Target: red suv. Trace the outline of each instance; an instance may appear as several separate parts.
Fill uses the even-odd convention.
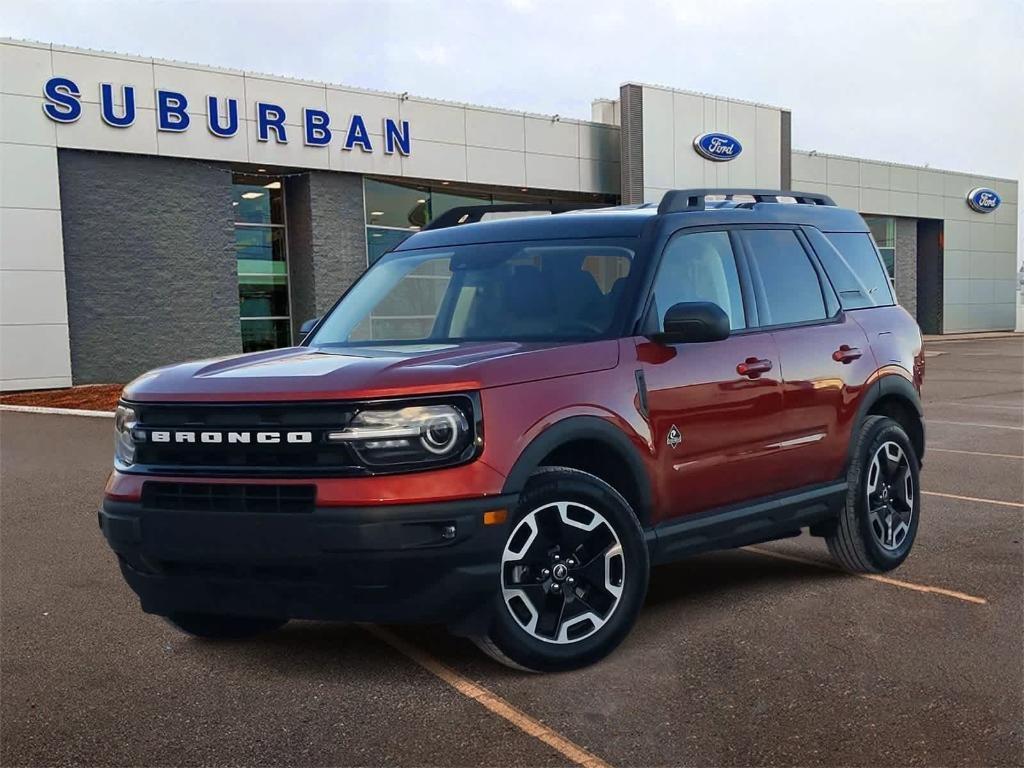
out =
[[[99,522],[143,608],[201,637],[242,637],[273,629],[292,618],[398,622],[443,622],[505,663],[535,671],[586,666],[608,654],[629,632],[645,599],[650,566],[704,551],[794,536],[807,528],[851,572],[888,572],[907,558],[920,520],[919,470],[925,441],[919,392],[924,368],[920,330],[894,299],[885,267],[861,217],[818,194],[755,190],[676,190],[659,204],[511,218],[513,205],[448,211],[375,263],[297,347],[177,365],[147,373],[127,386],[115,420],[115,467],[106,488]]]

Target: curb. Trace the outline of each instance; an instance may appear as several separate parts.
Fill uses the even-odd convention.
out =
[[[956,333],[936,335],[923,335],[923,339],[925,343],[977,340],[1013,338],[1017,338],[1024,339],[1024,332],[1010,331],[995,331],[993,332],[972,332]]]
[[[103,411],[76,409],[0,404],[0,412],[13,412],[42,414],[111,418],[115,415],[113,411]]]

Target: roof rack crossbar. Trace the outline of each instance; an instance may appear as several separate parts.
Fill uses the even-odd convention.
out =
[[[450,209],[431,221],[427,226],[423,227],[423,231],[442,229],[469,223],[480,222],[487,213],[521,212],[526,213],[534,212],[555,214],[586,209],[609,207],[605,204],[598,204],[582,202],[576,203],[561,201],[549,203],[545,202],[529,203],[486,204],[467,206],[461,206]]]
[[[798,204],[829,206],[836,206],[835,202],[825,194],[785,190],[726,188],[708,188],[704,189],[684,189],[667,191],[658,206],[658,215],[682,212],[705,210],[706,204],[705,198],[711,196],[722,196],[728,199],[741,196],[752,197],[757,203],[766,202],[776,203],[780,197],[794,198]]]

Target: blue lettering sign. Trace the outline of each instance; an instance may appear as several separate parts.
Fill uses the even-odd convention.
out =
[[[42,108],[49,119],[62,123],[76,122],[82,114],[81,92],[76,82],[66,77],[51,77],[43,86],[44,101]],[[99,113],[101,118],[108,126],[126,128],[134,124],[139,113],[135,86],[100,83]],[[190,126],[189,101],[185,94],[171,90],[157,89],[155,93],[156,128],[161,132],[185,132]],[[239,99],[206,95],[206,125],[210,133],[219,138],[229,139],[238,135],[240,124]],[[288,143],[285,108],[272,103],[255,102],[257,139],[262,142]],[[334,135],[331,116],[325,109],[309,107],[303,109],[301,127],[304,144],[311,147],[324,147],[331,145]],[[407,157],[411,152],[411,130],[409,121],[383,117],[382,124],[383,152],[389,155],[396,153]],[[373,151],[373,142],[363,115],[352,114],[346,127],[341,149],[351,151],[357,147],[367,154]],[[735,154],[739,153],[739,143],[733,140]],[[114,88],[121,88],[119,97]],[[716,150],[721,154],[727,150]]]
[[[235,135],[238,129],[238,113],[237,100],[232,98],[226,99],[227,125],[221,125],[217,96],[207,96],[207,122],[209,131],[214,135],[221,138],[229,138]]]
[[[76,83],[68,78],[60,77],[52,77],[44,84],[44,96],[46,101],[42,106],[44,113],[52,120],[63,123],[70,123],[79,119],[82,111],[80,100],[81,93]]]
[[[113,93],[113,85],[106,83],[101,83],[100,90],[101,116],[104,122],[113,127],[124,128],[133,125],[136,115],[134,91],[134,86],[122,86],[122,94],[123,110],[120,116],[116,115]]]
[[[262,142],[268,142],[270,130],[273,129],[277,143],[287,144],[287,138],[285,126],[285,110],[281,107],[270,103],[256,102],[257,116],[257,139]]]
[[[366,125],[362,117],[357,114],[353,114],[351,120],[344,145],[344,150],[352,150],[355,145],[359,144],[362,150],[366,152],[372,152],[372,146]]]
[[[171,91],[157,90],[156,94],[157,100],[157,126],[159,131],[178,132],[183,132],[189,127],[190,117],[186,111],[188,103],[187,99],[183,94]]]
[[[326,146],[331,142],[332,132],[329,127],[330,117],[328,113],[319,109],[307,108],[303,110],[304,138],[304,143],[309,146]]]
[[[385,117],[384,122],[385,150],[385,154],[393,154],[397,146],[400,155],[407,156],[410,154],[410,149],[411,145],[410,138],[409,125],[408,121],[401,121],[401,131],[394,120]]]

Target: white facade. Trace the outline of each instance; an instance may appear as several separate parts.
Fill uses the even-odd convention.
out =
[[[385,175],[389,176],[579,192],[617,193],[619,184],[619,129],[605,124],[502,110],[154,59],[0,39],[0,312],[0,390],[70,386],[71,374],[60,211],[57,148],[67,148]],[[328,147],[306,146],[301,137],[303,108],[327,110],[338,128],[354,114],[363,116],[376,151],[340,150],[337,140]],[[81,90],[82,115],[72,123],[55,123],[44,115],[44,86],[51,77],[71,77]],[[157,129],[155,94],[160,88],[188,95],[192,126],[182,133]],[[132,126],[116,129],[100,118],[100,84],[113,84],[117,110],[124,109],[121,85],[134,85],[137,116]],[[233,138],[219,138],[206,128],[206,96],[218,96],[222,109],[229,97],[238,100],[239,131]],[[255,103],[268,102],[285,108],[289,143],[257,140]],[[410,122],[413,147],[408,156],[381,152],[383,118]]]
[[[0,390],[69,386],[72,382],[57,149],[73,149],[187,158],[253,168],[314,169],[541,191],[626,195],[627,171],[640,169],[639,196],[655,203],[667,189],[693,187],[782,187],[825,192],[841,204],[865,213],[942,220],[944,229],[944,331],[1011,329],[1015,323],[1018,187],[1015,181],[790,150],[790,112],[780,108],[650,85],[626,84],[642,96],[641,135],[630,134],[624,105],[614,98],[595,101],[595,122],[503,110],[161,60],[0,39]],[[44,113],[46,83],[57,76],[76,83],[81,113],[74,121],[60,122]],[[743,152],[728,162],[713,162],[694,152],[694,137],[710,132],[728,133],[742,142]],[[158,128],[158,101],[162,90],[187,95],[191,127],[182,131]],[[101,86],[111,84],[115,112],[124,113],[124,86],[134,86],[136,118],[129,127],[114,127],[101,118]],[[303,140],[305,109],[328,113],[335,136],[327,146],[313,146]],[[1002,196],[1002,205],[991,214],[976,213],[965,204],[968,191],[977,186],[991,187]],[[228,99],[237,104],[238,131],[224,139],[208,128],[208,97],[216,97],[218,124],[228,120]],[[282,109],[286,143],[277,132],[259,136],[259,103]],[[386,121],[408,126],[410,151],[386,151]],[[345,148],[342,135],[354,125],[355,115],[365,121],[367,144]],[[627,163],[629,138],[639,141],[639,152]]]
[[[29,44],[13,45],[0,43],[0,380],[3,389],[17,389],[70,386],[71,375],[57,160],[57,127],[42,113],[40,84],[52,75],[50,47]]]
[[[1016,320],[1018,182],[1010,180],[794,150],[792,164],[792,186],[802,191],[827,193],[840,205],[868,214],[943,220],[943,331],[1013,330]],[[965,203],[968,193],[979,186],[994,189],[1002,198],[1002,204],[992,213],[977,213]]]
[[[782,186],[781,175],[783,147],[783,109],[659,86],[641,84],[642,95],[643,153],[643,198],[645,202],[658,202],[666,191],[672,189],[702,187],[724,187],[777,189]],[[743,142],[743,151],[736,159],[726,162],[709,162],[693,150],[695,136],[715,131],[733,135]]]

